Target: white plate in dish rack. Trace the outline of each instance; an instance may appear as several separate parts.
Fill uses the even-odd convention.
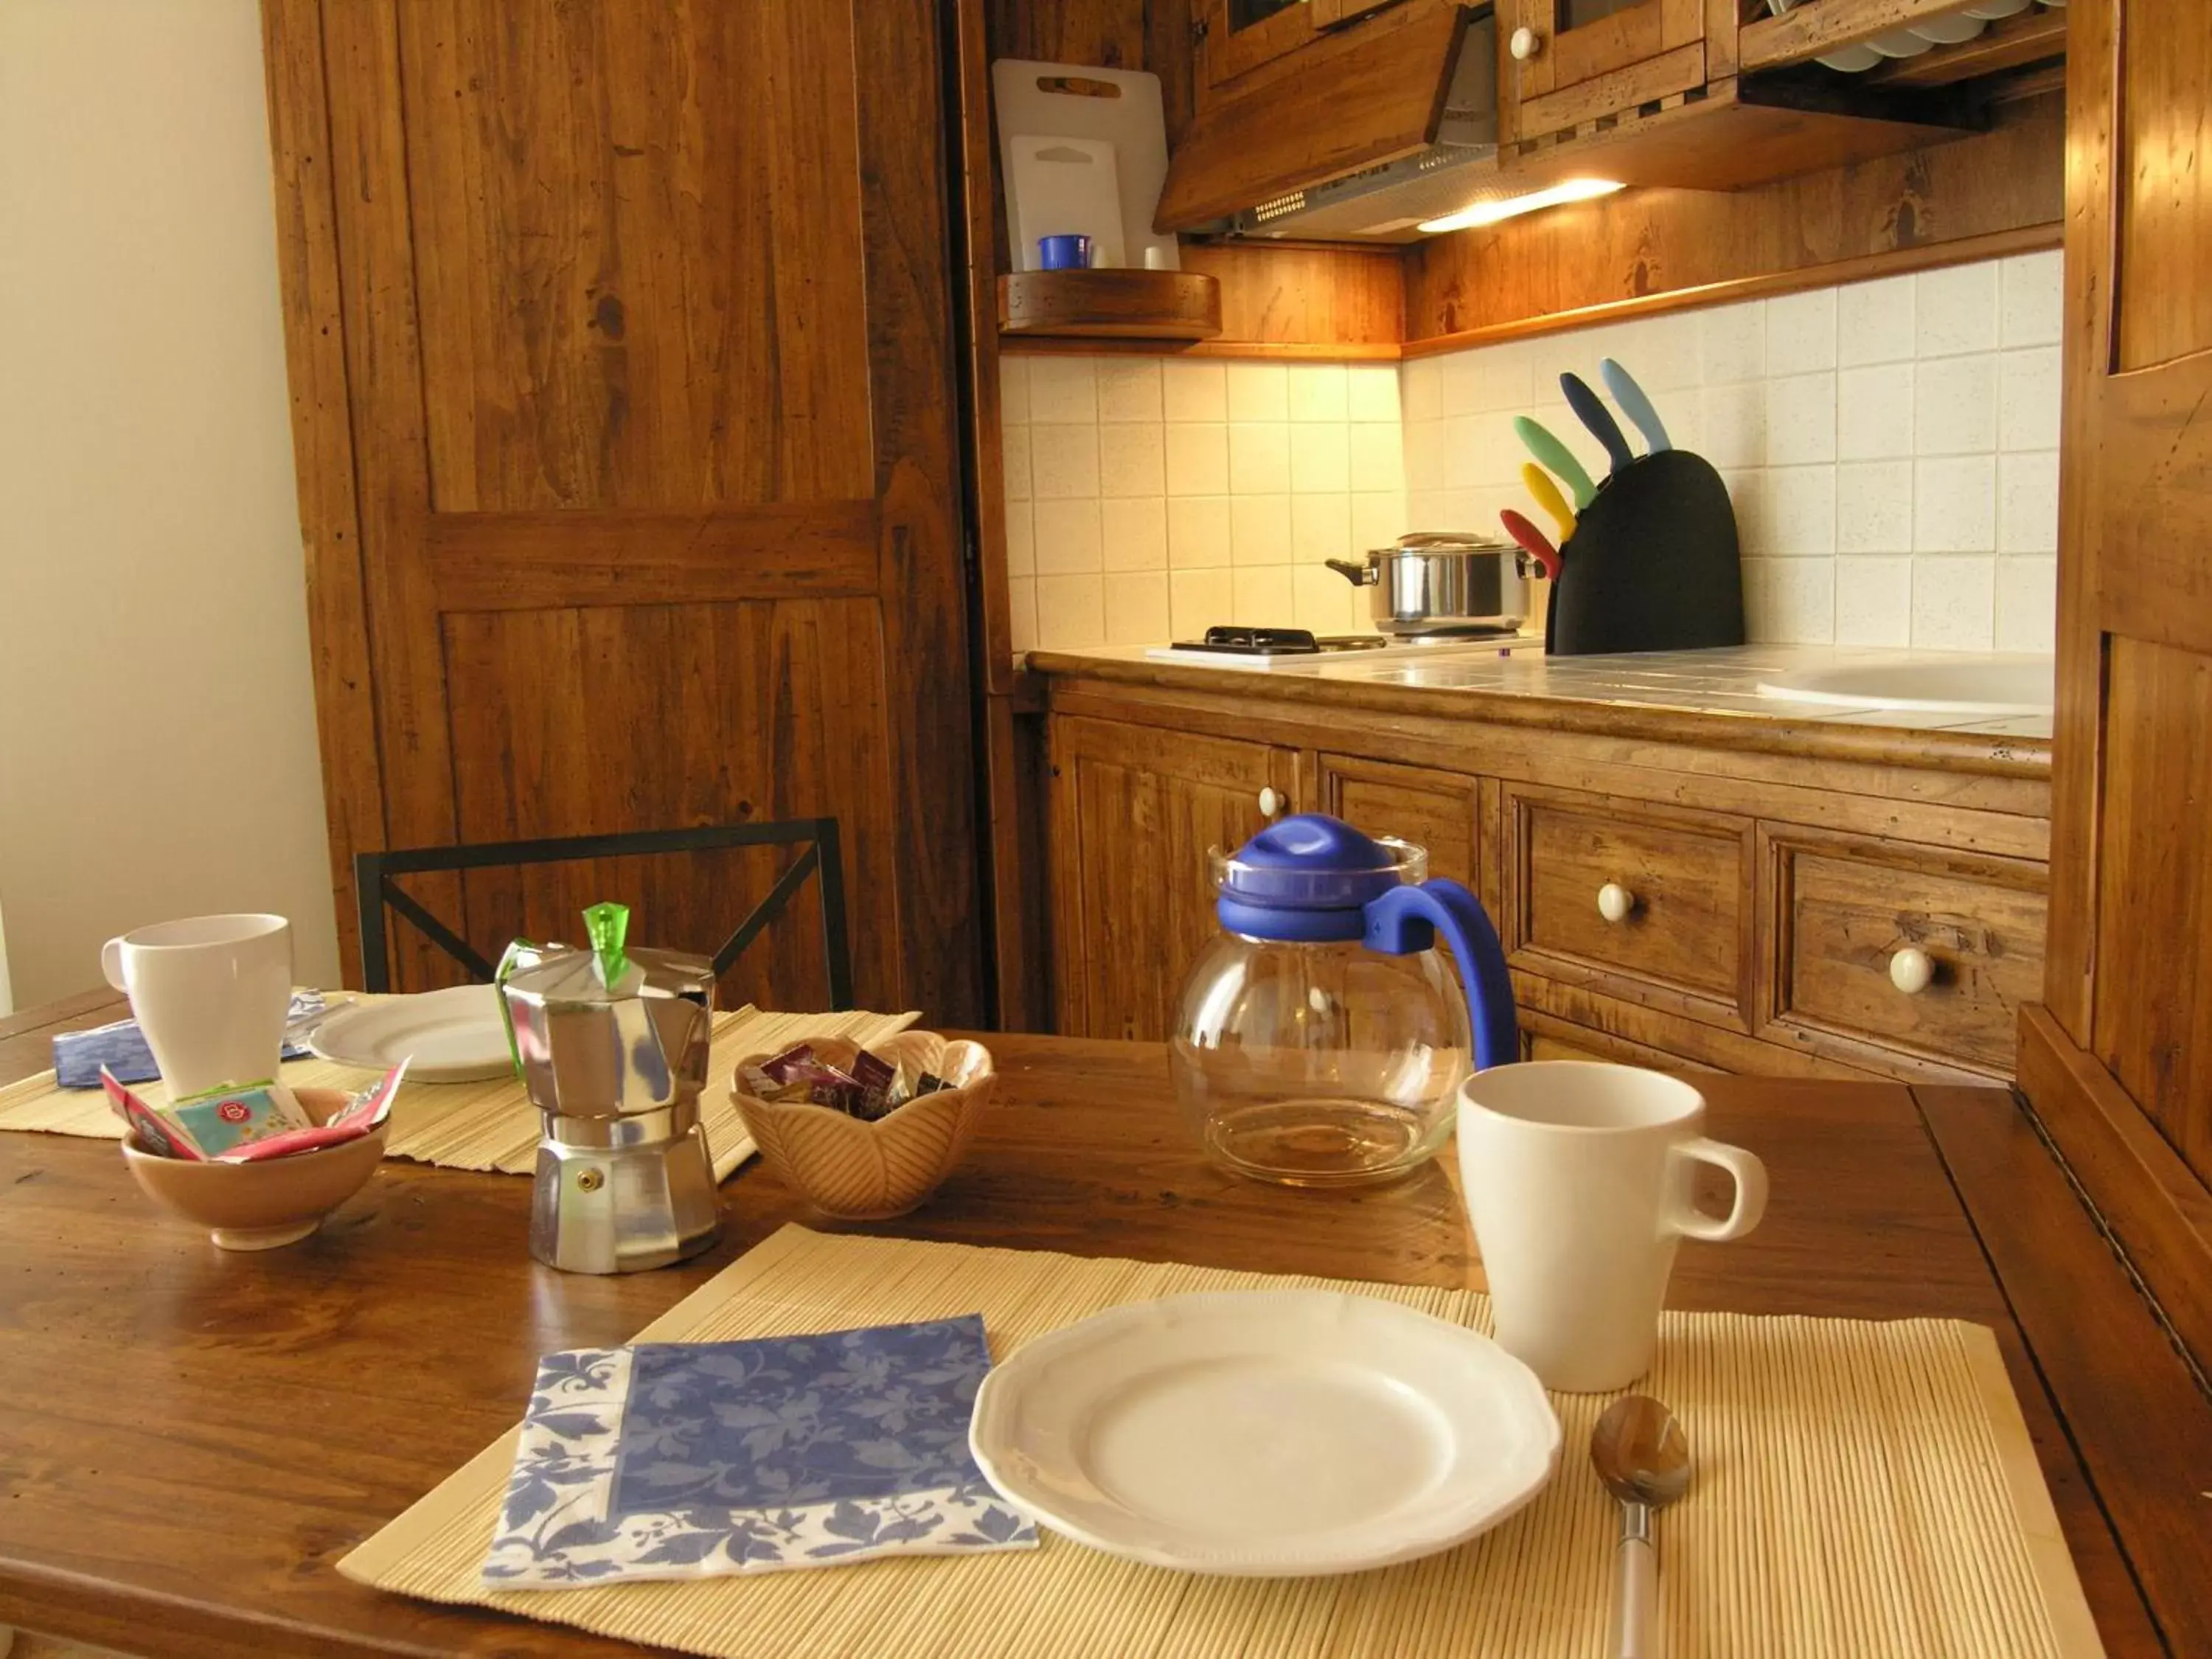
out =
[[[1559,1424],[1534,1372],[1480,1334],[1381,1299],[1316,1290],[1199,1294],[1125,1305],[1036,1340],[988,1373],[978,1396],[969,1440],[980,1468],[1008,1501],[1052,1529],[1109,1553],[1157,1565],[1208,1574],[1288,1577],[1359,1571],[1417,1559],[1476,1536],[1531,1501],[1555,1474],[1562,1443]]]
[[[314,1054],[336,1063],[381,1071],[408,1059],[410,1083],[451,1083],[483,1080],[509,1075],[513,1070],[511,1051],[495,986],[473,985],[356,1002],[337,1009],[313,1030],[307,1040]]]

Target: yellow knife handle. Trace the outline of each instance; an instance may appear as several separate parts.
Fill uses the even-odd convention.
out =
[[[1521,467],[1522,480],[1539,507],[1553,519],[1559,532],[1558,541],[1563,544],[1574,535],[1577,526],[1577,518],[1551,477],[1534,462],[1527,462]]]

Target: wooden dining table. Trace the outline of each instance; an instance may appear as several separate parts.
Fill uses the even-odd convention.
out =
[[[1448,1157],[1391,1186],[1345,1193],[1292,1192],[1238,1180],[1207,1165],[1176,1115],[1159,1046],[994,1034],[1000,1099],[963,1164],[926,1206],[902,1220],[860,1227],[823,1220],[756,1162],[724,1186],[725,1234],[713,1251],[679,1267],[619,1278],[562,1274],[528,1255],[529,1181],[392,1161],[307,1242],[264,1254],[228,1255],[137,1192],[112,1142],[0,1132],[0,1621],[162,1659],[252,1656],[611,1655],[642,1650],[544,1624],[386,1595],[343,1578],[333,1564],[509,1427],[521,1413],[540,1352],[621,1342],[784,1223],[934,1239],[1398,1283],[1480,1285]],[[2205,1555],[2212,1408],[2015,1097],[2003,1090],[1704,1077],[1711,1133],[1756,1151],[1771,1171],[1772,1201],[1757,1232],[1726,1247],[1685,1243],[1669,1290],[1670,1306],[1775,1314],[1962,1317],[1995,1328],[2103,1641],[2112,1656],[2212,1654],[2212,1556]],[[46,1068],[52,1035],[118,1017],[112,994],[95,993],[0,1022],[0,1085]]]

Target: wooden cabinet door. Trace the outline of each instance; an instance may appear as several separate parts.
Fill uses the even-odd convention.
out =
[[[1164,1040],[1175,1026],[1183,983],[1200,951],[1219,933],[1206,855],[1209,847],[1237,848],[1266,823],[1261,792],[1273,790],[1277,812],[1297,810],[1297,751],[1278,746],[1079,717],[1054,716],[1049,730],[1054,953],[1058,1030],[1064,1036]]]
[[[1319,760],[1320,808],[1371,836],[1394,836],[1426,848],[1431,875],[1455,879],[1480,896],[1478,781],[1473,777],[1326,753]]]
[[[1201,0],[1204,32],[1200,44],[1200,106],[1236,78],[1311,43],[1323,26],[1316,0]]]
[[[1731,1],[1709,7],[1709,0],[1500,0],[1497,7],[1501,141],[1533,138],[1704,85],[1707,78],[1707,10],[1717,9],[1732,21]],[[1516,35],[1529,55],[1515,56]]]
[[[935,7],[927,0],[671,8],[645,0],[269,0],[265,11],[290,356],[331,818],[342,888],[351,851],[823,815],[841,821],[859,1000],[959,1025],[981,1018],[966,635]],[[433,896],[491,955],[513,934],[574,938],[579,905],[617,892],[618,869],[565,866],[526,884],[475,878]],[[657,878],[632,939],[695,948],[718,943],[775,872],[760,860]],[[805,1006],[823,994],[811,888],[726,992]],[[403,950],[401,982],[420,986],[432,969]]]
[[[2201,1363],[2212,1364],[2212,285],[2205,276],[2212,257],[2212,36],[2203,7],[2183,0],[2079,0],[2069,10],[2066,293],[2057,696],[2045,1015],[2032,1011],[2023,1026],[2021,1080],[2124,1246],[2129,1248]],[[2212,1643],[2212,1614],[2190,1640],[2170,1632],[2177,1652]]]

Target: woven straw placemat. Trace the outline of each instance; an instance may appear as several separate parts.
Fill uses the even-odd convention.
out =
[[[404,1084],[393,1107],[386,1155],[464,1170],[524,1175],[533,1174],[540,1134],[539,1117],[518,1078],[503,1078],[469,1084]],[[846,1037],[866,1045],[915,1024],[919,1013],[880,1014],[860,1011],[819,1014],[770,1012],[749,1006],[716,1016],[709,1060],[709,1083],[699,1103],[718,1180],[726,1179],[756,1151],[726,1092],[738,1060],[745,1055],[822,1037]],[[51,1069],[0,1090],[0,1130],[32,1131],[119,1139],[123,1131],[100,1090],[60,1090]],[[283,1064],[279,1075],[293,1087],[362,1088],[375,1073],[313,1057]]]
[[[1668,1313],[1657,1366],[1642,1385],[1682,1414],[1697,1469],[1690,1496],[1660,1518],[1661,1597],[1671,1655],[1712,1659],[2076,1659],[2101,1650],[1991,1333],[1978,1325],[1928,1320],[1888,1322]],[[1360,1575],[1290,1581],[1202,1577],[1127,1563],[1046,1533],[1041,1550],[965,1559],[912,1559],[753,1577],[553,1591],[488,1593],[477,1579],[513,1459],[514,1436],[505,1436],[338,1564],[360,1583],[435,1601],[485,1606],[623,1638],[729,1659],[789,1656],[1081,1659],[1510,1656],[1515,1659],[1606,1659],[1616,1513],[1588,1468],[1584,1448],[1607,1397],[1554,1395],[1568,1445],[1559,1479],[1528,1509],[1480,1540],[1425,1560]],[[1469,1291],[1327,1281],[888,1239],[823,1236],[787,1225],[639,1334],[640,1340],[720,1340],[982,1313],[996,1354],[1112,1304],[1188,1291],[1309,1285],[1360,1291],[1486,1329],[1487,1298]]]

